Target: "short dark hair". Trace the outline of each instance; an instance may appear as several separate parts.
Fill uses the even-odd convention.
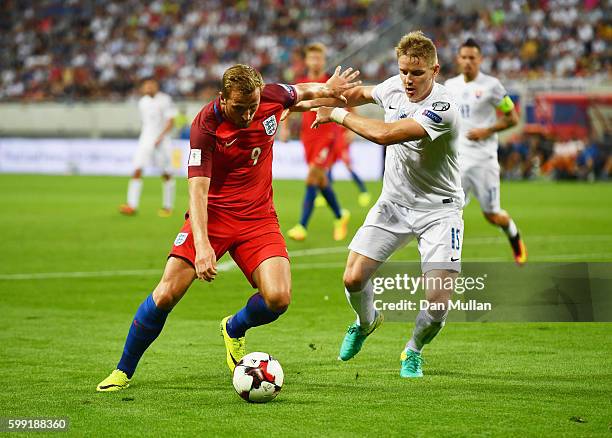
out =
[[[472,38],[468,38],[460,47],[459,49],[464,48],[462,47],[476,48],[480,54],[482,52],[479,44]]]

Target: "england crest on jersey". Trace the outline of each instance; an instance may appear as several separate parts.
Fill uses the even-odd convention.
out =
[[[267,118],[262,122],[265,130],[266,134],[270,136],[274,135],[277,129],[277,123],[276,119],[274,115],[271,115],[271,116]]]
[[[176,246],[179,246],[183,244],[187,239],[188,235],[188,233],[182,232],[180,232],[177,236],[174,242],[175,247]]]

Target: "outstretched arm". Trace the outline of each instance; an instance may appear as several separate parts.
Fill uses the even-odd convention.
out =
[[[354,80],[359,76],[359,71],[354,71],[351,67],[341,73],[341,67],[337,67],[332,77],[325,83],[302,83],[294,85],[297,93],[296,104],[302,101],[323,98],[336,98],[346,102],[346,100],[342,95],[347,91],[361,84],[361,81]]]
[[[404,119],[389,123],[379,120],[367,118],[347,111],[341,108],[336,108],[322,107],[317,110],[317,117],[313,125],[314,128],[321,124],[331,122],[335,122],[347,128],[365,138],[375,143],[382,145],[386,145],[395,144],[404,141],[418,140],[428,135],[424,128],[413,119]]]
[[[301,101],[297,104],[290,108],[290,112],[303,112],[325,106],[330,107],[353,107],[375,102],[372,96],[372,91],[375,86],[357,86],[343,93],[344,100],[340,98],[321,98]]]

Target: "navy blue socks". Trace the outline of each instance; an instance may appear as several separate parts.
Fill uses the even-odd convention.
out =
[[[314,201],[316,197],[317,191],[317,186],[313,185],[307,185],[303,205],[302,215],[300,223],[305,229],[307,226],[310,218],[314,207]]]
[[[268,308],[261,293],[256,293],[250,297],[245,306],[231,318],[227,321],[226,329],[230,337],[235,338],[243,337],[248,329],[254,327],[270,323],[278,319],[283,312],[275,312]]]
[[[137,365],[145,351],[158,336],[161,332],[169,312],[158,308],[155,304],[151,293],[138,308],[131,326],[124,346],[124,350],[121,358],[117,366],[118,369],[125,372],[130,379],[134,373]]]
[[[367,192],[367,190],[364,183],[354,170],[351,169],[350,172],[353,180],[358,187],[360,192],[362,193]]]
[[[338,201],[334,192],[331,185],[327,185],[327,186],[321,189],[321,193],[326,200],[328,204],[332,210],[338,220],[341,216],[341,210]]]

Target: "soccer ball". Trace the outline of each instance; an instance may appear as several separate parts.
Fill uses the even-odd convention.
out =
[[[236,366],[233,375],[233,384],[236,391],[243,399],[249,402],[260,403],[265,403],[275,398],[280,391],[284,380],[284,374],[280,363],[267,353],[257,352],[246,354]]]

